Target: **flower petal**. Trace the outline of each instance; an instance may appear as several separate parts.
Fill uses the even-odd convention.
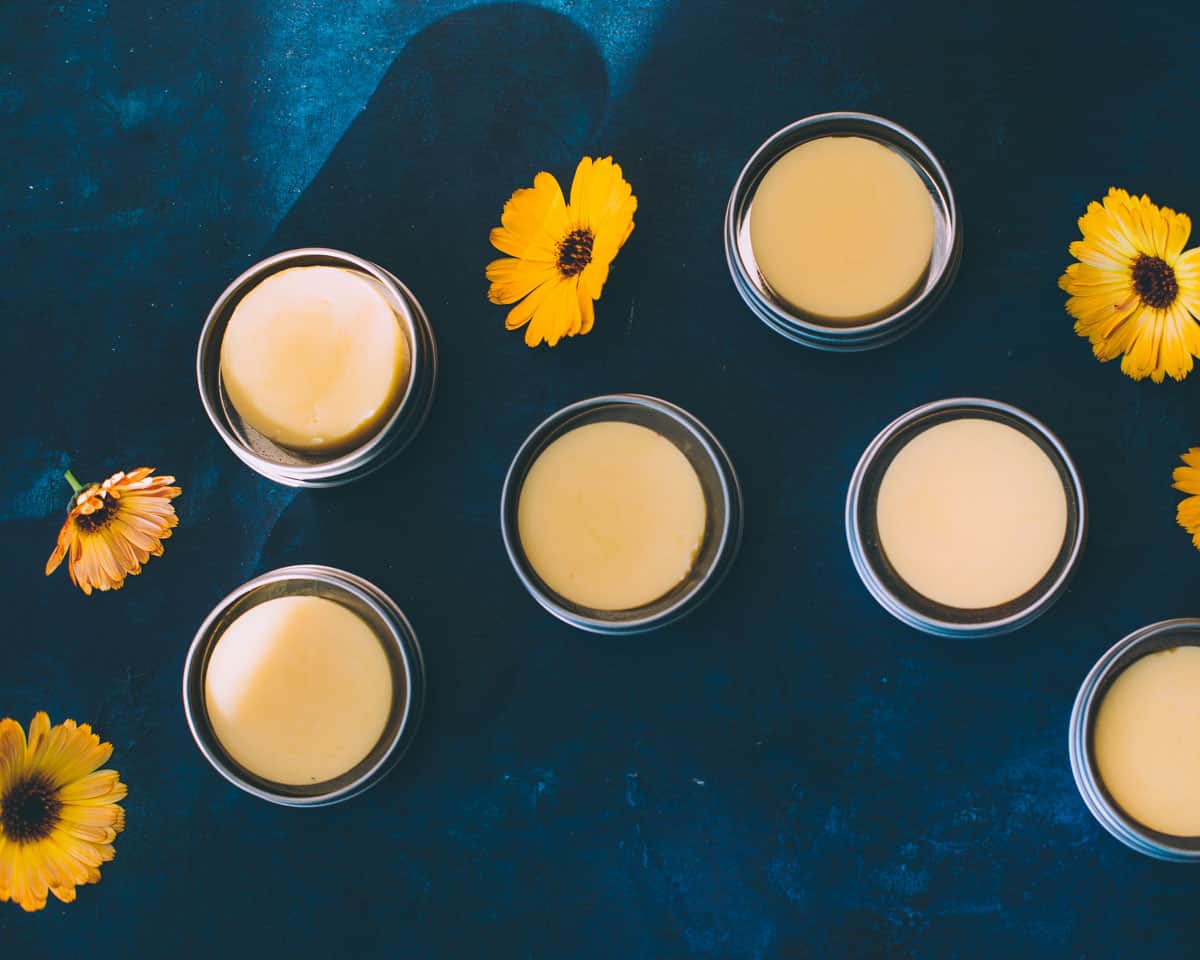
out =
[[[1184,466],[1175,468],[1172,474],[1173,488],[1191,495],[1200,495],[1200,471],[1193,467]]]
[[[506,203],[501,218],[502,226],[491,231],[490,242],[502,252],[516,258],[549,261],[556,260],[556,245],[568,230],[566,207],[561,188],[553,175],[543,171],[535,177],[533,187],[517,190]]]
[[[551,285],[545,299],[531,319],[525,338],[527,345],[535,346],[543,340],[551,347],[555,347],[563,336],[567,336],[572,329],[578,329],[580,321],[576,281],[565,281]]]
[[[73,720],[68,719],[53,728],[46,740],[46,745],[37,762],[38,769],[58,787],[74,782],[96,770],[109,760],[112,754],[112,745],[101,741],[88,725],[76,726]]]
[[[104,806],[118,802],[127,795],[127,787],[120,781],[118,772],[111,770],[99,770],[71,783],[62,786],[59,790],[59,798],[65,804],[93,806]]]
[[[620,166],[609,156],[588,165],[581,161],[572,189],[570,210],[572,221],[594,233],[593,259],[607,264],[615,257],[633,229],[633,216],[637,208],[637,199],[633,195],[631,185],[625,180]]]
[[[594,326],[594,300],[581,282],[578,286],[578,296],[580,315],[580,325],[577,333],[582,334],[588,334]]]
[[[38,711],[30,723],[26,753],[26,765],[36,764],[40,756],[45,750],[51,727],[48,715],[45,711]]]
[[[27,745],[24,731],[20,723],[11,718],[5,718],[0,721],[0,794],[2,794],[9,783],[24,769]]]
[[[537,288],[510,310],[505,321],[506,329],[515,330],[528,323],[545,300],[553,288],[559,285],[562,281],[554,280],[543,284]]]
[[[45,566],[45,574],[48,576],[58,568],[70,548],[76,529],[75,520],[78,514],[73,508],[69,513],[60,530],[57,538],[56,545]]]
[[[560,276],[559,271],[554,264],[541,261],[520,260],[513,258],[502,258],[491,262],[486,269],[486,275],[491,284],[488,293],[488,298],[492,303],[501,304],[513,303],[526,296],[537,287]]]
[[[1185,252],[1179,257],[1174,266],[1175,273],[1179,288],[1178,297],[1192,315],[1200,321],[1200,246]]]

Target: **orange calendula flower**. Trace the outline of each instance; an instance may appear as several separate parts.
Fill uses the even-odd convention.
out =
[[[170,501],[181,493],[172,476],[153,476],[153,468],[141,467],[128,473],[118,472],[99,484],[93,483],[85,487],[68,471],[65,476],[75,492],[54,550],[46,564],[45,573],[50,575],[69,554],[68,569],[72,581],[88,596],[95,588],[103,591],[122,588],[126,576],[139,574],[150,556],[161,556],[163,552],[161,541],[170,537],[179,520]]]
[[[1177,512],[1177,520],[1180,526],[1192,534],[1194,546],[1200,550],[1200,448],[1191,448],[1181,458],[1184,464],[1173,471],[1173,488],[1190,495],[1178,503]]]
[[[1090,339],[1096,357],[1105,362],[1122,355],[1121,371],[1136,381],[1148,376],[1156,383],[1168,376],[1181,381],[1193,368],[1193,356],[1200,356],[1200,248],[1183,251],[1192,230],[1189,216],[1112,187],[1102,203],[1092,202],[1078,223],[1083,238],[1072,243],[1068,250],[1079,261],[1068,266],[1058,285],[1070,295],[1065,308],[1076,321],[1075,332]]]
[[[543,171],[535,176],[533,187],[516,190],[503,208],[502,226],[491,230],[490,243],[508,256],[488,264],[489,300],[497,304],[516,304],[505,319],[508,330],[526,327],[525,343],[532,348],[544,341],[553,348],[562,337],[589,333],[594,323],[594,301],[599,299],[612,262],[633,229],[637,200],[612,157],[595,160],[585,156],[576,167],[568,204],[555,176]]]
[[[47,713],[39,711],[30,724],[28,741],[20,724],[11,718],[0,719],[0,901],[13,901],[29,912],[45,908],[48,892],[64,903],[75,901],[77,886],[100,881],[100,865],[114,858],[113,840],[125,825],[124,811],[118,804],[128,792],[115,770],[98,770],[112,755],[112,744],[102,743],[90,726],[69,720],[51,727]]]

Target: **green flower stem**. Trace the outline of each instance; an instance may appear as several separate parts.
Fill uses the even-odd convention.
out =
[[[71,470],[68,469],[64,474],[64,477],[71,486],[75,494],[79,494],[83,491],[84,487],[76,478]]]

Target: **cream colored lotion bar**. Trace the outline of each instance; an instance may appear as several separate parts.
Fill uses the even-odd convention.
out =
[[[1152,653],[1137,660],[1116,677],[1100,702],[1093,728],[1093,749],[1098,775],[1116,803],[1132,818],[1158,832],[1181,837],[1200,837],[1200,647],[1188,645]]]
[[[881,547],[898,575],[915,591],[936,602],[964,610],[999,606],[1033,589],[1052,567],[1065,541],[1068,515],[1067,495],[1056,466],[1041,446],[1020,431],[1000,422],[979,418],[964,418],[938,423],[917,434],[903,446],[886,469],[878,493],[876,520]]]
[[[518,530],[523,551],[534,570],[553,591],[578,605],[603,610],[625,610],[645,605],[661,597],[688,576],[703,540],[708,515],[699,476],[677,445],[645,426],[608,420],[577,427],[551,442],[532,464],[524,480],[518,503]]]
[[[927,188],[911,163],[896,151],[871,139],[851,136],[829,136],[804,142],[782,155],[764,174],[754,194],[749,216],[751,246],[763,281],[781,298],[802,312],[840,323],[863,322],[889,312],[912,295],[928,269],[934,245],[934,209]]]
[[[398,320],[379,283],[370,277],[341,267],[311,266],[287,269],[264,278],[237,303],[222,339],[220,364],[223,385],[233,407],[248,425],[281,446],[304,452],[339,452],[365,441],[391,416],[407,384],[411,362],[408,343]]]
[[[304,785],[329,781],[351,770],[369,755],[384,732],[392,706],[393,691],[389,661],[377,635],[360,616],[333,600],[311,596],[293,596],[271,599],[244,612],[218,637],[205,672],[206,705],[212,729],[223,747],[237,763],[266,780],[288,785]]]

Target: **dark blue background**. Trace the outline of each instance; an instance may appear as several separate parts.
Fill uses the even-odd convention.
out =
[[[1200,558],[1175,522],[1170,473],[1178,454],[1199,439],[1200,372],[1184,385],[1130,382],[1073,334],[1056,282],[1085,204],[1115,184],[1200,216],[1195,94],[1200,82],[1196,5],[809,3],[683,0],[487,5],[326,0],[168,4],[71,0],[0,8],[2,467],[0,714],[90,720],[116,747],[113,763],[129,785],[128,826],[101,884],[33,916],[0,907],[0,952],[5,958],[202,956],[627,958],[966,957],[1187,957],[1200,945],[1200,871],[1142,859],[1102,833],[1079,800],[1067,766],[1066,721],[1077,685],[1099,653],[1130,629],[1195,612]],[[1058,431],[1077,459],[1091,500],[1092,534],[1075,586],[1043,620],[1009,639],[966,643],[928,638],[891,621],[856,580],[843,539],[842,502],[852,464],[879,427],[914,404],[961,393],[992,396],[1026,408]],[[412,617],[430,663],[431,697],[421,737],[405,764],[373,792],[336,808],[302,812],[270,807],[227,786],[194,749],[180,708],[180,669],[194,629],[218,598],[253,574],[300,560],[340,565],[380,583]],[[620,642],[575,632],[542,614],[509,569],[498,533],[498,491],[510,456],[533,425],[561,404],[623,389],[658,394],[695,412],[730,450],[746,492],[747,532],[737,567],[713,601],[693,618],[653,635]],[[403,458],[372,479],[334,492],[297,492],[274,486],[237,463],[206,422],[194,387],[193,348],[208,306],[232,276],[266,253],[307,243],[341,247],[381,262],[414,288],[437,329],[445,372],[430,423]],[[945,163],[964,213],[966,243],[961,275],[947,302],[920,332],[871,355],[830,356],[789,344],[752,318],[729,282],[721,245],[722,210],[740,166],[766,135],[795,118],[836,108],[876,111],[913,129]],[[593,335],[530,352],[485,299],[486,236],[509,192],[544,167],[566,181],[582,153],[615,154],[640,198],[637,227],[604,294]],[[42,572],[69,492],[59,475],[68,463],[87,480],[144,463],[179,476],[181,525],[165,554],[120,593],[87,597]]]

